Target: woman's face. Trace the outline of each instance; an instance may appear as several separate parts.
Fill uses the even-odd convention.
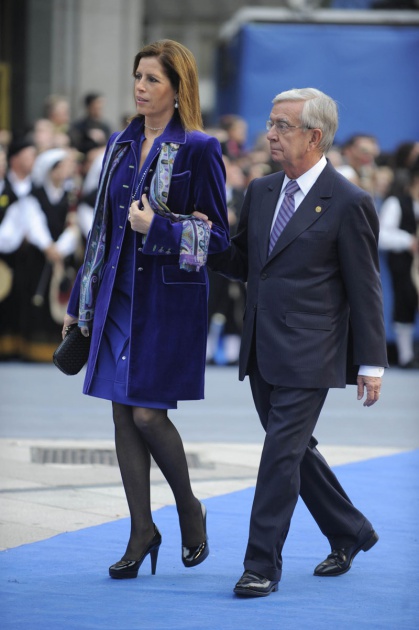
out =
[[[73,153],[70,153],[65,157],[50,171],[49,176],[50,181],[58,188],[62,186],[66,180],[70,179],[75,176],[76,167],[76,163],[75,158]]]
[[[134,94],[136,102],[137,113],[143,115],[147,118],[153,119],[157,122],[168,123],[174,112],[174,106],[176,93],[162,66],[157,57],[145,57],[140,60],[135,75],[135,79]]]

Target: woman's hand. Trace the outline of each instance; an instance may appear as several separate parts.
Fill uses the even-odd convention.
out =
[[[73,324],[78,322],[78,318],[74,317],[67,313],[64,318],[64,321],[62,331],[62,338],[64,339],[66,335],[68,327]]]
[[[143,234],[147,234],[154,216],[154,212],[148,202],[146,194],[143,194],[141,200],[142,204],[142,208],[139,207],[139,201],[135,201],[131,204],[128,216],[128,220],[130,223],[133,230]]]

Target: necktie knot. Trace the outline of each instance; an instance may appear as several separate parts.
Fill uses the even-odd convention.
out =
[[[289,180],[289,181],[286,186],[284,191],[287,196],[291,196],[295,194],[299,189],[299,186],[296,180]]]

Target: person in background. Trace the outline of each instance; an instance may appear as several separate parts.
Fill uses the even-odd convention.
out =
[[[229,236],[225,191],[225,172],[219,141],[202,132],[196,61],[188,49],[173,40],[162,40],[144,47],[135,57],[133,68],[136,115],[122,132],[113,135],[108,143],[96,201],[95,216],[86,249],[85,261],[71,294],[63,328],[63,337],[68,326],[77,322],[83,334],[92,336],[83,390],[85,394],[111,400],[117,456],[131,517],[131,529],[128,543],[121,559],[109,568],[110,577],[117,579],[135,578],[144,559],[150,554],[154,574],[162,537],[153,520],[150,503],[150,461],[152,456],[172,488],[178,511],[182,543],[181,558],[185,567],[193,567],[205,560],[209,552],[206,528],[206,508],[193,493],[182,440],[167,411],[177,407],[177,400],[203,399],[207,327],[207,255],[228,248]],[[199,210],[204,218],[199,220],[191,215]]]
[[[111,129],[108,123],[103,120],[103,111],[105,99],[101,93],[89,93],[84,97],[85,116],[71,125],[69,133],[72,145],[79,151],[84,154],[95,148],[105,146],[111,134]]]
[[[0,196],[3,195],[3,191],[5,190],[5,178],[7,170],[7,153],[5,148],[0,144]],[[5,205],[5,201],[3,198],[0,203],[0,207],[3,208]]]
[[[231,114],[227,114],[222,116],[219,122],[220,128],[226,133],[226,138],[221,144],[223,154],[232,159],[238,159],[244,157],[247,153],[246,149],[247,133],[247,122],[240,116]]]
[[[29,194],[32,186],[31,174],[36,156],[36,149],[32,141],[22,137],[18,137],[12,141],[8,148],[8,169],[6,177],[5,189],[9,190],[9,194],[11,202],[24,197]]]
[[[24,273],[23,266],[25,251],[24,239],[27,232],[27,218],[22,206],[22,202],[29,193],[32,185],[31,174],[36,155],[36,149],[30,140],[23,137],[13,138],[8,148],[7,157],[4,149],[0,147],[0,360],[6,360],[19,358],[22,345],[20,318],[23,312],[24,280]]]
[[[90,231],[92,226],[95,202],[96,200],[102,166],[105,151],[105,147],[98,148],[89,150],[85,157],[83,164],[83,180],[77,208],[77,219],[84,239],[87,240]]]
[[[38,154],[50,149],[57,148],[56,143],[56,137],[52,121],[45,118],[38,118],[35,122],[31,131],[29,134],[37,150]],[[65,147],[68,143],[68,140],[66,139]],[[60,133],[59,137],[61,137]]]
[[[393,161],[394,179],[390,191],[389,196],[394,196],[398,197],[406,194],[410,183],[410,178],[411,170],[415,165],[419,157],[419,142],[415,141],[407,141],[399,144],[393,154]]]
[[[73,151],[68,149],[50,149],[42,153],[36,158],[32,173],[33,187],[31,193],[21,202],[26,221],[24,268],[24,303],[21,316],[22,358],[33,361],[50,362],[54,351],[59,343],[62,323],[70,293],[79,266],[78,251],[81,243],[80,232],[76,220],[76,193],[74,181],[76,165]]]
[[[343,165],[337,168],[338,172],[343,170],[342,174],[354,183],[370,193],[374,194],[374,176],[376,168],[376,159],[380,153],[380,149],[376,137],[370,134],[360,133],[352,135],[342,146]],[[350,174],[348,167],[350,167],[355,171],[356,175]]]
[[[376,168],[372,178],[372,195],[377,213],[380,214],[383,201],[389,196],[389,192],[392,188],[394,180],[394,170],[389,164],[384,162],[381,164],[377,164],[377,168]]]
[[[219,365],[235,365],[238,361],[245,291],[243,284],[224,277],[209,270],[209,287],[208,310],[209,326],[207,346],[207,363]],[[245,179],[243,171],[235,161],[223,155],[226,172],[226,194],[230,237],[236,233],[240,212],[244,198]]]
[[[393,327],[395,335],[399,367],[406,369],[419,369],[419,361],[415,358],[414,337],[414,331],[415,323],[418,312],[418,288],[413,279],[417,275],[419,251],[419,158],[416,164],[410,169],[405,191],[398,194],[389,196],[382,204],[380,215],[380,235],[379,244],[381,249],[387,253],[387,261],[391,278],[393,293]],[[414,269],[416,264],[416,274]]]
[[[247,295],[239,365],[239,379],[249,375],[254,403],[266,433],[250,520],[249,538],[244,561],[244,572],[233,590],[238,596],[251,597],[267,596],[277,590],[282,571],[282,552],[299,494],[332,548],[330,554],[313,571],[317,577],[335,577],[349,571],[356,555],[373,547],[379,538],[369,520],[354,506],[319,451],[313,432],[330,387],[345,387],[347,382],[357,384],[358,401],[366,394],[365,406],[372,406],[379,398],[382,375],[387,364],[385,333],[378,259],[378,217],[369,194],[352,184],[336,172],[325,156],[332,144],[338,123],[337,106],[331,98],[313,87],[280,92],[274,99],[267,126],[273,160],[280,164],[284,171],[253,180],[248,187],[237,231],[228,250],[210,258],[209,265],[220,273],[247,283]]]
[[[43,113],[42,117],[48,120],[52,123],[54,136],[53,145],[54,148],[64,148],[69,146],[69,135],[71,116],[70,106],[68,98],[66,96],[58,94],[51,94],[44,101]]]

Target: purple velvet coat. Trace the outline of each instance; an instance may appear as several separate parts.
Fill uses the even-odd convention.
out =
[[[128,395],[151,400],[188,400],[204,398],[204,376],[206,353],[208,276],[205,267],[196,273],[179,269],[179,253],[182,225],[155,214],[144,245],[141,234],[135,232],[136,244],[131,321],[131,348],[127,391]],[[167,206],[173,213],[190,214],[195,210],[205,213],[213,223],[209,247],[210,254],[220,252],[228,247],[229,237],[225,192],[225,172],[218,140],[200,132],[185,132],[175,115],[161,136],[156,139],[145,164],[147,172],[137,198],[148,192],[162,142],[172,142],[180,145],[174,164]],[[88,394],[109,305],[125,231],[131,229],[127,217],[132,195],[135,190],[139,165],[139,152],[137,143],[143,134],[143,121],[134,119],[117,141],[131,146],[112,175],[118,191],[117,197],[107,202],[112,204],[112,228],[107,240],[107,254],[98,292],[92,330],[92,339],[83,392]],[[77,317],[81,274],[79,273],[69,301],[68,312]]]

